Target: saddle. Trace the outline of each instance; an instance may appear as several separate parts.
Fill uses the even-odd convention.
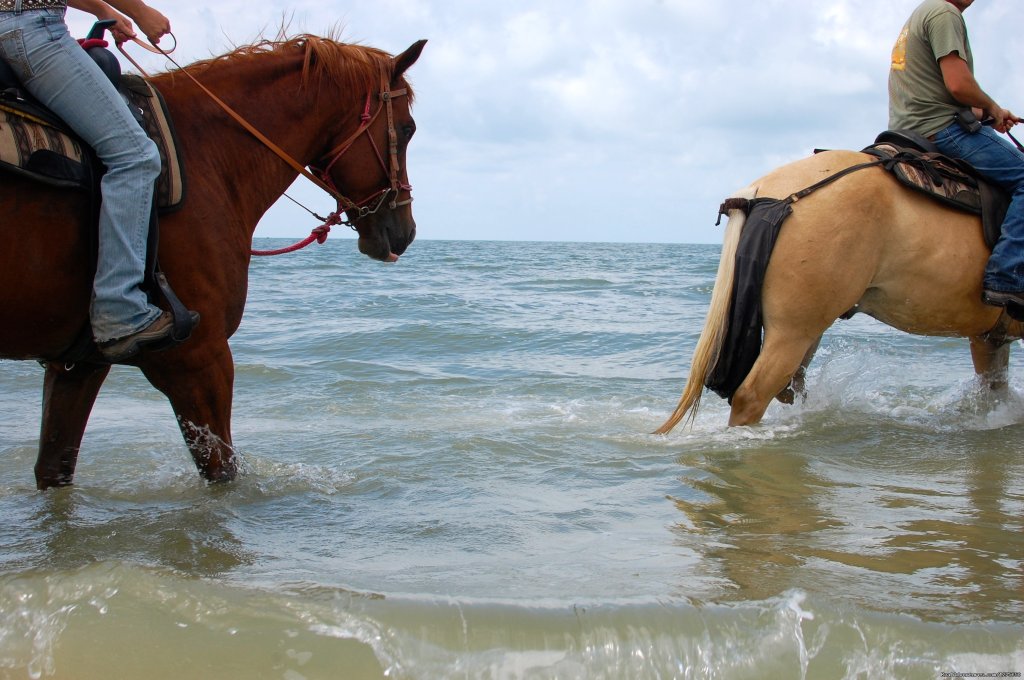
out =
[[[0,59],[0,170],[13,172],[53,186],[80,189],[98,193],[102,168],[92,150],[60,119],[22,89],[17,78],[6,62]],[[161,172],[156,183],[155,204],[163,215],[180,207],[185,197],[185,177],[171,120],[160,92],[138,75],[121,74],[118,61],[106,48],[106,41],[91,36],[96,32],[96,27],[83,42],[83,46],[125,98],[133,114],[147,134],[158,146],[161,162]]]
[[[984,240],[991,250],[1001,234],[1001,226],[1011,199],[1010,194],[985,179],[967,162],[942,155],[932,141],[914,131],[890,130],[879,134],[874,143],[862,151],[883,161],[882,166],[892,173],[902,184],[925,194],[944,204],[963,211],[978,215],[982,218]]]
[[[0,172],[11,172],[51,186],[86,191],[93,198],[94,214],[98,205],[103,168],[94,151],[65,123],[24,90],[14,72],[4,60],[0,59]],[[94,25],[87,38],[79,42],[125,98],[132,113],[145,132],[157,145],[161,161],[161,171],[155,185],[153,209],[150,219],[145,280],[142,287],[153,301],[158,291],[168,303],[174,320],[173,345],[182,342],[190,336],[195,320],[173,291],[158,264],[156,246],[159,240],[158,214],[165,214],[180,208],[185,198],[185,177],[171,120],[160,92],[138,75],[121,74],[119,61],[107,48],[103,34],[115,21],[99,21]],[[73,345],[54,360],[69,364],[84,360],[99,361],[92,338],[91,328],[87,325]],[[94,259],[96,244],[93,237]]]

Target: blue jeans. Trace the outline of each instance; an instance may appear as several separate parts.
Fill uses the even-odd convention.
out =
[[[984,127],[977,133],[967,133],[955,122],[935,135],[935,143],[943,154],[966,160],[990,181],[1008,191],[1013,197],[1002,226],[1002,234],[995,246],[986,267],[983,284],[985,289],[1006,292],[1024,292],[1024,155],[1001,138],[1000,134],[989,127]]]
[[[150,325],[160,313],[140,288],[144,275],[149,222],[155,182],[160,170],[159,151],[133,117],[125,102],[107,78],[69,33],[61,9],[0,12],[0,55],[13,69],[28,92],[60,117],[95,151],[106,169],[101,182],[101,202],[99,220],[99,251],[90,312],[94,338],[101,342],[130,335]]]

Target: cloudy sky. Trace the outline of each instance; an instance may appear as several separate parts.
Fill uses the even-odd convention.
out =
[[[887,123],[886,87],[889,51],[904,21],[919,0],[587,0],[521,0],[503,3],[492,0],[217,0],[153,0],[170,19],[179,47],[175,55],[181,63],[223,52],[265,34],[272,36],[287,14],[291,33],[324,33],[340,25],[345,39],[398,53],[420,37],[430,41],[410,76],[417,93],[417,135],[408,154],[420,238],[453,239],[718,243],[722,232],[713,226],[718,205],[725,196],[774,167],[809,154],[813,148],[863,148]],[[1001,104],[1024,115],[1024,44],[1019,33],[1024,11],[1020,0],[978,0],[966,13],[980,84]],[[313,225],[306,213],[280,202],[260,223],[256,236],[304,237]],[[330,201],[311,186],[297,184],[292,193],[321,213],[331,210]],[[85,32],[89,17],[70,10],[69,23],[77,35]],[[155,71],[168,69],[159,57],[144,57],[143,67]]]

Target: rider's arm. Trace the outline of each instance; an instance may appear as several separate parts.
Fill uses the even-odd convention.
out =
[[[1019,118],[1007,110],[999,106],[989,95],[984,92],[971,72],[966,61],[954,52],[940,58],[939,63],[946,88],[957,101],[967,106],[979,108],[994,118],[994,128],[1003,133],[1015,124],[1021,122]]]
[[[118,22],[109,29],[117,42],[121,43],[136,36],[133,24],[129,19],[118,12],[101,0],[68,0],[69,6],[92,14],[101,20],[113,19]]]
[[[104,2],[97,0],[68,0],[69,6],[86,11],[99,16],[103,13],[110,18],[116,18],[121,15],[111,16],[112,8],[129,16],[151,42],[156,44],[162,36],[170,33],[170,24],[168,19],[158,11],[148,6],[141,0],[108,0]],[[104,9],[103,5],[110,5]],[[134,31],[129,36],[134,36]]]

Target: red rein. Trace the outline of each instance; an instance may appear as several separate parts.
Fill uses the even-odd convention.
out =
[[[327,222],[319,226],[314,228],[309,236],[299,242],[283,248],[268,250],[261,250],[251,249],[250,254],[253,256],[271,256],[285,254],[297,251],[309,245],[315,241],[319,244],[323,244],[326,240],[330,231],[332,224],[340,224],[341,220],[337,213],[332,213]]]

